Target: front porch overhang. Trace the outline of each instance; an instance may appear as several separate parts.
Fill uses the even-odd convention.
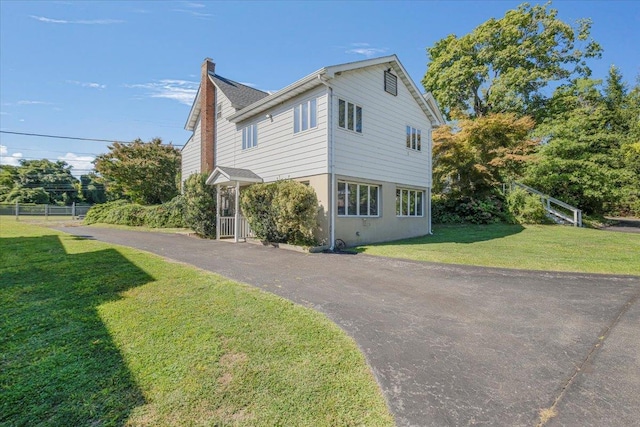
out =
[[[242,186],[257,183],[262,183],[263,179],[259,176],[250,170],[237,168],[218,166],[214,170],[206,180],[206,184],[211,185],[235,186],[237,185]]]

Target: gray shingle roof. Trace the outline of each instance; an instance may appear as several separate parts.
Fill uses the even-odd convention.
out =
[[[241,109],[269,95],[268,93],[250,87],[215,74],[210,73],[209,77],[231,102],[234,108]]]
[[[253,179],[262,180],[262,178],[250,170],[237,168],[225,167],[218,166],[217,169],[233,178],[238,178]]]

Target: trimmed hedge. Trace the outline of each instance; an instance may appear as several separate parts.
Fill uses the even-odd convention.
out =
[[[116,201],[95,205],[89,210],[84,220],[86,224],[101,223],[135,226],[145,226],[153,228],[174,228],[186,227],[183,216],[184,204],[184,200],[182,196],[177,196],[168,202],[161,205],[147,206],[136,204],[123,200]]]
[[[290,243],[308,246],[317,244],[313,234],[316,224],[318,201],[314,190],[310,186],[291,180],[285,180],[272,183],[262,184],[255,184],[243,190],[240,203],[242,211],[256,237],[261,240],[277,243]]]

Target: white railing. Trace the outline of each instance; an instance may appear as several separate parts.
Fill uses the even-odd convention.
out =
[[[577,227],[582,227],[582,214],[581,210],[577,208],[552,197],[545,194],[533,188],[518,182],[511,182],[510,189],[512,190],[516,187],[520,188],[531,194],[539,196],[546,211],[550,214],[567,222],[572,224]]]
[[[220,217],[219,228],[220,226],[219,235],[220,238],[231,238],[235,237],[235,217]],[[249,225],[245,217],[239,216],[239,232],[238,239],[246,240],[247,237],[252,237],[252,233]]]

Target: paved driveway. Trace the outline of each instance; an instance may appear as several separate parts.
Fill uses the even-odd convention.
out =
[[[247,244],[231,244],[175,235],[70,226],[62,231],[146,250],[251,284],[323,312],[355,339],[368,359],[400,426],[452,426],[475,425],[535,426],[540,408],[554,407],[557,413],[547,426],[637,426],[640,422],[640,278],[493,269],[403,261],[363,255],[305,254]]]

